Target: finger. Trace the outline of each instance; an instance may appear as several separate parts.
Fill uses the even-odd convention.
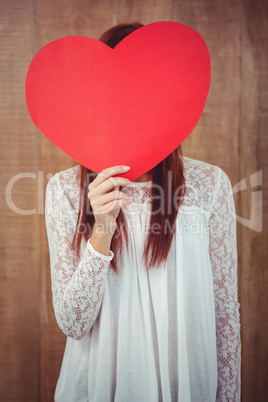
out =
[[[115,209],[119,207],[121,208],[122,206],[129,205],[130,203],[129,201],[122,199],[118,200],[115,200],[104,205],[100,207],[95,211],[94,210],[94,215],[98,215],[111,212]]]
[[[122,199],[127,200],[131,198],[125,193],[118,190],[114,190],[116,191],[109,192],[100,196],[92,198],[91,203],[95,209],[113,200],[117,200]]]
[[[104,169],[98,174],[94,181],[94,187],[98,186],[100,184],[108,178],[116,174],[121,174],[125,173],[130,169],[124,169],[124,166],[122,165],[117,165],[119,166],[115,166]]]
[[[90,196],[93,197],[97,197],[103,195],[108,192],[113,191],[115,187],[124,186],[128,186],[131,182],[130,180],[126,178],[122,178],[118,177],[119,178],[111,177],[110,177],[104,181],[96,187],[89,187]]]

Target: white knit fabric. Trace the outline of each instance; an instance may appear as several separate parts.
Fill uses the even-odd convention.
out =
[[[80,190],[78,178],[78,166],[56,173],[47,183],[45,216],[50,256],[53,303],[57,323],[67,337],[65,352],[55,394],[55,402],[148,402],[171,401],[190,402],[240,401],[240,377],[241,361],[240,318],[237,285],[237,250],[235,208],[230,180],[224,171],[216,166],[183,156],[187,193],[177,215],[176,228],[167,262],[160,267],[146,271],[142,258],[146,235],[149,225],[152,182],[132,182],[132,186],[121,189],[134,198],[134,202],[123,208],[128,223],[129,243],[129,253],[125,248],[119,266],[120,273],[116,275],[109,265],[114,255],[112,251],[106,256],[94,250],[89,240],[82,242],[79,259],[70,248],[77,220]]]

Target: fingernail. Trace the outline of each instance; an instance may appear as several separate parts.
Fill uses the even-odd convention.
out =
[[[128,166],[122,166],[122,169],[125,170],[129,170],[131,168]]]

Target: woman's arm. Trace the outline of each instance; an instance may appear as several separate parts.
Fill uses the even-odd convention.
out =
[[[114,255],[110,249],[109,255],[102,254],[95,250],[88,240],[84,253],[80,259],[76,256],[75,251],[71,250],[71,245],[76,225],[78,212],[74,215],[74,210],[68,201],[61,184],[55,174],[49,181],[46,188],[45,219],[49,248],[52,286],[53,306],[57,323],[64,334],[74,339],[78,340],[84,337],[92,327],[98,315],[102,301],[106,278],[110,262]]]
[[[220,167],[218,171],[219,176],[217,188],[212,201],[209,225],[210,240],[209,245],[210,257],[212,266],[214,287],[216,323],[217,349],[218,369],[217,402],[229,401],[236,402],[240,401],[241,383],[241,350],[240,327],[240,318],[238,298],[237,275],[237,250],[236,227],[235,207],[231,184],[227,175]]]

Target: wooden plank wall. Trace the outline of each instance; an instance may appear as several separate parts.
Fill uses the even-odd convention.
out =
[[[69,35],[83,35],[97,38],[108,28],[119,23],[139,21],[144,24],[164,20],[181,22],[197,30],[206,40],[212,59],[212,83],[205,109],[195,130],[183,143],[184,154],[220,166],[229,176],[234,186],[244,179],[245,189],[235,193],[236,212],[239,217],[237,225],[239,269],[239,299],[241,306],[242,338],[242,402],[267,401],[267,341],[268,323],[266,319],[267,293],[267,228],[264,224],[267,219],[267,200],[263,197],[268,183],[263,181],[267,170],[267,98],[267,50],[268,36],[267,21],[268,3],[264,0],[216,0],[187,0],[179,2],[175,0],[123,1],[109,0],[94,1],[90,0],[0,0],[0,54],[1,182],[1,240],[0,245],[1,255],[0,312],[1,326],[0,401],[53,401],[53,395],[60,368],[66,338],[57,327],[52,307],[48,249],[44,218],[44,194],[47,181],[54,173],[72,166],[74,161],[63,153],[35,128],[28,114],[24,97],[24,82],[28,66],[33,56],[43,45],[57,38]],[[256,212],[256,202],[251,195],[257,191],[262,191],[263,208]],[[254,177],[260,177],[261,172],[263,184],[254,182]],[[258,218],[264,225],[261,230]]]

